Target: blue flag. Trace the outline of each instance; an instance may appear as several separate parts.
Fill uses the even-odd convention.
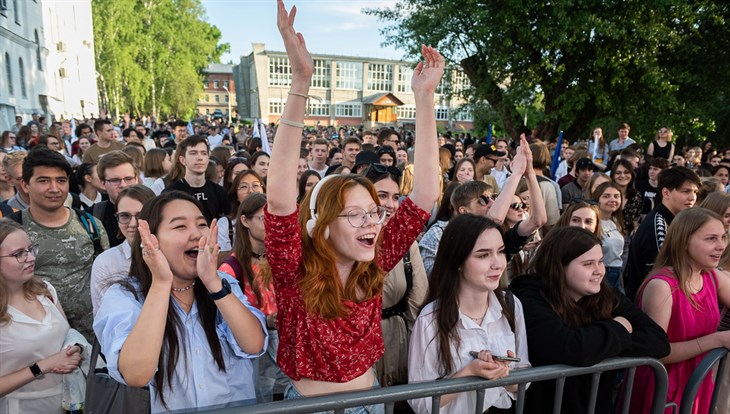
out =
[[[563,131],[560,131],[556,147],[553,156],[551,166],[551,177],[555,180],[555,174],[560,162],[560,156],[562,148],[563,140]]]

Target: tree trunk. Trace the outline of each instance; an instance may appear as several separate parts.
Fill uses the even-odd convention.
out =
[[[513,138],[518,138],[523,132],[529,135],[529,131],[523,124],[523,117],[517,110],[513,103],[506,99],[502,90],[489,74],[484,63],[486,58],[480,55],[474,55],[464,59],[460,63],[471,84],[475,86],[479,98],[484,97],[489,103],[501,116],[503,122],[508,134]]]

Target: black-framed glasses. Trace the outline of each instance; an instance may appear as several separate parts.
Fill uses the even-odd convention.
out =
[[[117,187],[121,185],[122,181],[126,184],[130,185],[132,184],[136,184],[137,182],[137,177],[135,176],[127,176],[129,177],[117,178],[109,179],[105,179],[104,181],[115,187]]]
[[[119,224],[127,224],[131,222],[132,218],[133,218],[138,221],[140,213],[135,214],[127,213],[123,212],[121,213],[116,213],[115,216],[116,217]]]
[[[10,255],[0,256],[0,258],[9,257],[15,257],[15,258],[19,264],[25,263],[27,261],[29,253],[36,257],[38,256],[39,250],[39,244],[31,244],[27,249],[23,249],[16,252]]]
[[[495,200],[496,197],[493,194],[492,196],[480,195],[478,198],[479,203],[485,206],[488,205]]]
[[[382,206],[377,206],[369,211],[359,208],[353,210],[346,214],[339,215],[337,216],[346,218],[351,226],[357,228],[361,228],[365,226],[369,218],[375,224],[381,224],[385,221],[387,210]]]
[[[394,166],[387,166],[380,163],[372,163],[364,173],[365,176],[367,176],[373,172],[379,174],[385,174],[387,173],[399,177],[402,175],[402,171],[398,168]]]
[[[524,210],[527,206],[524,202],[520,203],[513,203],[509,205],[510,208],[514,210],[518,210],[520,209]]]

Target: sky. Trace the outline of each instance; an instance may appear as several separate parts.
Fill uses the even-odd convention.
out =
[[[301,0],[295,1],[284,1],[288,10],[296,3],[298,9],[294,28],[303,34],[311,53],[399,59],[403,58],[405,53],[390,46],[381,48],[384,39],[378,31],[387,25],[361,12],[363,8],[376,8],[394,6],[396,0]],[[283,51],[284,47],[276,25],[276,2],[272,0],[200,0],[206,10],[208,22],[218,27],[222,34],[222,41],[230,44],[232,52],[222,55],[221,63],[240,63],[240,56],[251,54],[251,43],[264,43],[267,50]]]

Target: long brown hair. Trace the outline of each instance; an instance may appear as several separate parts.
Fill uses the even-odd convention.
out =
[[[616,212],[612,213],[611,219],[616,225],[620,233],[624,236],[624,220],[622,204],[623,204],[623,193],[618,185],[612,181],[608,181],[601,184],[592,192],[591,197],[594,201],[599,202],[599,199],[608,188],[612,188],[618,191],[622,199],[619,202],[619,206]]]
[[[174,372],[177,368],[180,352],[193,352],[185,348],[185,329],[175,309],[172,297],[170,297],[163,337],[162,351],[159,358],[157,370],[154,375],[157,386],[155,391],[161,403],[167,408],[163,393],[165,386],[172,390]],[[217,308],[207,291],[203,283],[198,280],[193,289],[199,312],[199,317],[214,360],[221,371],[226,371],[223,355],[216,328]],[[169,191],[162,194],[143,206],[139,219],[147,220],[151,233],[156,235],[163,218],[163,211],[166,205],[173,201],[180,200],[188,201],[197,207],[202,214],[202,207],[192,196],[180,191]],[[129,278],[136,279],[139,284],[142,297],[146,297],[151,287],[153,278],[150,270],[142,257],[141,239],[138,233],[131,245],[132,253]],[[139,299],[137,289],[127,280],[120,280],[119,283]],[[191,367],[181,367],[181,369],[191,369]]]
[[[495,229],[503,236],[502,228],[495,222],[488,218],[471,214],[460,214],[450,221],[445,229],[436,255],[429,287],[426,303],[436,302],[434,310],[437,333],[434,340],[437,340],[440,375],[444,377],[454,372],[454,363],[451,353],[452,346],[459,350],[461,342],[456,325],[459,319],[458,297],[461,287],[463,277],[459,270],[471,254],[477,239],[483,232],[489,229]],[[494,292],[502,309],[502,313],[510,323],[513,332],[514,316],[511,310],[507,305],[502,291],[499,286]]]
[[[232,249],[235,254],[235,258],[240,263],[244,280],[239,281],[242,283],[248,283],[252,289],[259,303],[262,303],[261,293],[255,280],[255,274],[251,265],[252,256],[252,245],[250,239],[249,229],[243,223],[242,216],[251,220],[253,215],[262,208],[266,203],[266,195],[262,193],[252,193],[247,196],[240,205],[237,211],[237,218],[235,238]],[[259,269],[259,274],[262,286],[270,286],[272,279],[272,274],[267,261],[264,259],[260,262]]]
[[[560,318],[573,328],[577,328],[610,319],[613,310],[618,304],[618,299],[613,289],[603,280],[600,291],[596,294],[585,296],[576,301],[569,297],[566,280],[566,267],[575,259],[596,246],[601,246],[601,240],[593,233],[578,227],[560,227],[552,229],[542,241],[541,245],[529,266],[529,273],[542,279],[541,294]]]
[[[348,278],[346,285],[342,286],[336,264],[337,254],[326,236],[329,224],[336,220],[344,207],[346,193],[359,185],[367,190],[376,204],[380,205],[375,188],[367,178],[361,175],[350,174],[333,177],[322,183],[316,201],[317,223],[310,238],[307,234],[306,223],[311,217],[309,206],[313,191],[309,191],[303,200],[299,213],[303,251],[300,271],[303,276],[298,282],[306,310],[328,319],[347,316],[349,311],[342,301],[349,300],[357,302],[370,300],[382,292],[385,274],[379,267],[375,260],[368,262],[356,262]],[[375,249],[377,258],[380,240],[377,240]],[[357,291],[363,292],[363,298],[358,298]]]
[[[26,299],[31,300],[38,295],[51,296],[50,292],[46,284],[39,278],[35,276],[24,283],[22,287]],[[9,323],[12,318],[7,312],[8,308],[9,293],[3,277],[0,277],[0,326]],[[18,231],[25,232],[24,228],[18,223],[12,220],[3,217],[0,221],[0,246],[10,234]],[[7,258],[10,260],[16,260],[13,258]]]

